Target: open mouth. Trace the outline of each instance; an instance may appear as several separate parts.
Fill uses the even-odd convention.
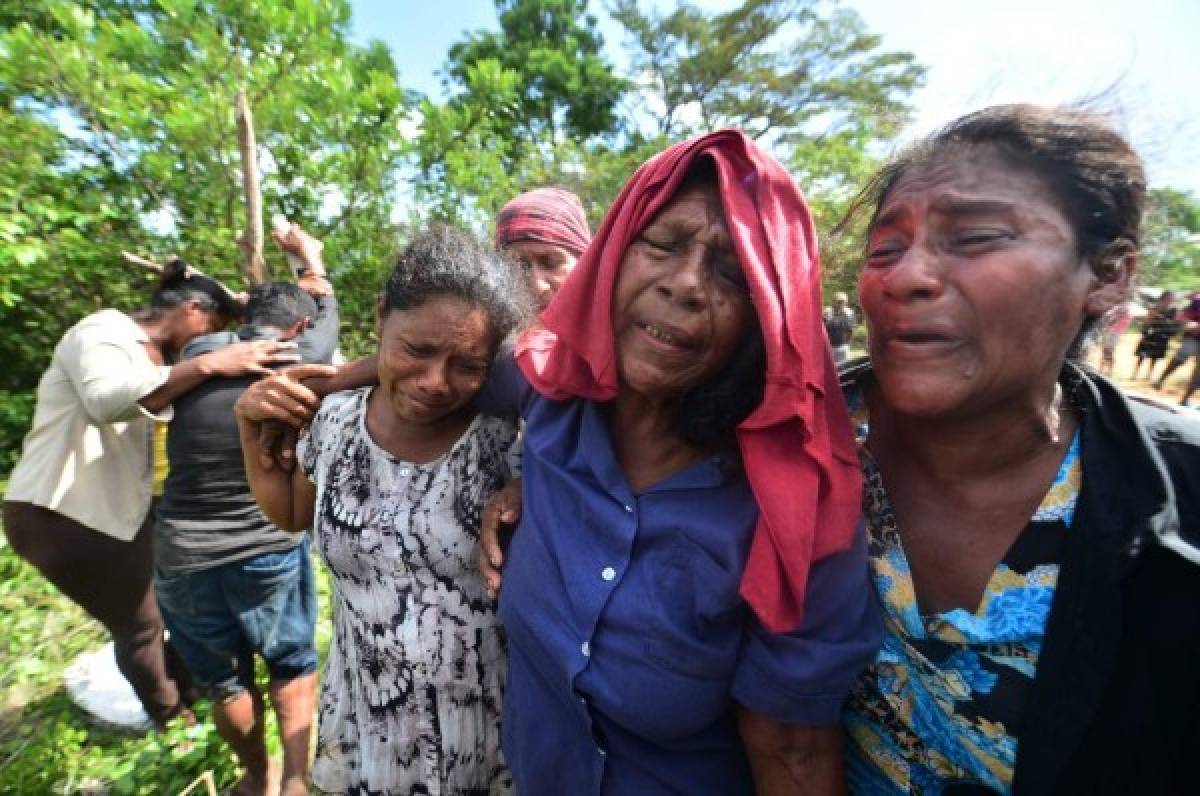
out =
[[[684,350],[692,347],[692,341],[679,330],[650,323],[636,323],[637,327],[644,331],[648,337],[666,347],[679,350]]]
[[[892,336],[892,340],[908,344],[927,344],[948,343],[952,341],[948,336],[936,333],[912,332]]]
[[[949,353],[958,347],[958,340],[950,335],[933,331],[906,331],[888,334],[884,339],[887,351],[894,355],[904,357],[938,357]]]
[[[430,403],[410,394],[408,398],[409,403],[417,408],[418,411],[425,413],[434,413],[442,411],[450,405],[443,403]]]

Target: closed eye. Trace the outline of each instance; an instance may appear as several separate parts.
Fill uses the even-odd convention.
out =
[[[673,240],[665,239],[660,239],[642,234],[639,238],[639,240],[658,252],[666,253],[670,253],[674,252],[676,248],[676,244]]]
[[[973,230],[956,234],[951,239],[951,245],[961,247],[978,247],[1010,239],[1012,235],[1007,232],[999,230]]]
[[[486,363],[477,361],[459,361],[456,366],[463,372],[472,375],[480,375],[486,373],[488,367]]]
[[[430,347],[424,346],[418,346],[405,342],[403,346],[406,352],[411,356],[418,358],[426,358],[435,354],[436,350]]]
[[[714,270],[717,276],[737,288],[747,288],[747,282],[745,273],[736,259],[718,259],[714,266]]]
[[[905,247],[898,242],[890,241],[871,246],[867,254],[867,266],[878,266],[887,265],[903,254]]]

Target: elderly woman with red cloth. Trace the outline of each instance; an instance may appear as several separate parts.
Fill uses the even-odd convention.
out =
[[[839,793],[844,789],[840,718],[846,694],[881,642],[880,616],[868,579],[865,537],[859,526],[861,479],[853,436],[823,328],[816,241],[809,210],[784,168],[738,131],[721,131],[674,146],[644,164],[630,180],[554,301],[518,342],[514,357],[500,357],[475,401],[484,413],[521,416],[525,421],[520,520],[505,556],[496,544],[494,523],[511,507],[493,501],[483,522],[481,569],[495,589],[505,563],[500,612],[508,637],[509,670],[502,727],[504,756],[522,796],[546,794],[752,794]],[[298,424],[310,417],[320,398],[283,373],[263,388],[261,414]]]
[[[591,232],[580,198],[565,189],[549,187],[532,190],[515,197],[504,206],[497,217],[495,236],[496,247],[514,256],[521,267],[531,293],[535,299],[539,311],[544,309],[562,285],[591,240]]]
[[[880,641],[879,619],[867,578],[864,538],[858,527],[860,479],[853,438],[822,326],[816,241],[808,208],[784,168],[738,131],[721,131],[673,147],[644,164],[625,187],[581,261],[536,329],[519,340],[514,361],[497,363],[479,400],[486,412],[518,411],[526,423],[520,521],[506,555],[500,608],[509,638],[509,675],[503,727],[504,752],[521,794],[652,794],[837,793],[843,788],[839,720],[844,697]],[[499,547],[486,538],[483,571],[498,586]]]

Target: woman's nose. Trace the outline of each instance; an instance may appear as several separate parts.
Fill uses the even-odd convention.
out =
[[[692,245],[678,258],[676,267],[661,279],[658,288],[661,295],[670,300],[681,304],[689,309],[696,310],[703,308],[708,300],[707,283],[710,279],[708,259],[708,247],[701,245]]]
[[[907,248],[900,257],[887,268],[881,279],[885,291],[889,296],[901,300],[925,299],[935,297],[941,293],[943,285],[940,259],[937,252],[922,243],[915,243]]]
[[[417,383],[419,388],[428,394],[436,395],[445,394],[449,390],[448,367],[448,362],[433,362],[421,373]]]

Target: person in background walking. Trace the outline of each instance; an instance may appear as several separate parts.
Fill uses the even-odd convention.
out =
[[[849,305],[848,295],[844,292],[836,292],[833,305],[824,309],[823,317],[826,333],[833,351],[835,364],[840,364],[846,361],[849,357],[850,346],[856,324],[855,312]]]
[[[1200,361],[1200,292],[1195,292],[1190,297],[1190,302],[1179,315],[1178,320],[1182,327],[1182,339],[1179,347],[1170,361],[1164,368],[1160,375],[1153,385],[1155,389],[1161,390],[1165,382],[1175,370],[1186,364],[1190,358]]]
[[[1158,361],[1164,357],[1170,341],[1178,329],[1177,310],[1173,305],[1175,294],[1171,291],[1165,291],[1150,309],[1142,321],[1142,335],[1135,350],[1136,363],[1131,378],[1136,380],[1144,362],[1148,360],[1147,377],[1152,376],[1154,367]]]
[[[1130,325],[1132,318],[1127,302],[1122,302],[1105,320],[1105,325],[1101,334],[1101,372],[1111,377],[1114,371],[1115,353],[1120,340]]]

